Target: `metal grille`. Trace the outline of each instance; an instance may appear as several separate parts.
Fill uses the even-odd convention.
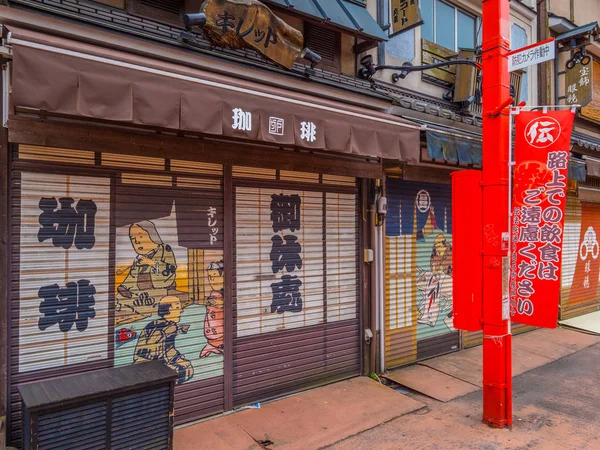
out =
[[[360,360],[357,277],[358,265],[357,195],[340,193],[288,189],[283,187],[235,187],[235,227],[235,333],[233,346],[234,374],[234,406],[259,401],[315,385],[358,374]]]
[[[106,418],[107,406],[105,401],[91,404],[40,416],[38,426],[38,449],[42,450],[61,449],[67,450],[94,449],[103,450],[106,444],[107,423]],[[81,439],[85,436],[85,440]]]
[[[452,271],[451,262],[452,246],[451,185],[406,181],[388,178],[387,183],[388,211],[386,222],[386,294],[385,305],[386,367],[392,367],[459,349],[459,332],[452,327]]]
[[[339,47],[338,43],[340,38],[339,33],[333,30],[325,28],[324,27],[305,22],[304,29],[305,46],[318,54],[322,59],[320,64],[339,72]]]

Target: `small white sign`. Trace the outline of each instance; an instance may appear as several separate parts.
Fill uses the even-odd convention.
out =
[[[530,66],[554,59],[555,57],[555,47],[554,38],[550,38],[550,39],[537,43],[509,52],[508,56],[509,72],[515,71]]]
[[[285,123],[284,119],[275,117],[269,117],[269,134],[283,136],[284,134],[284,127]]]

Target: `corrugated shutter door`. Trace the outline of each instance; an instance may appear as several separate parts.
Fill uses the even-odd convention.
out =
[[[600,255],[598,239],[598,233],[600,233],[600,205],[588,203],[581,203],[575,195],[569,195],[567,201],[564,242],[563,247],[562,281],[561,300],[561,319],[570,318],[600,309],[600,299],[598,291],[599,286],[598,279],[600,275]]]
[[[250,186],[242,181],[235,181],[235,246],[233,374],[234,378],[233,395],[235,406],[264,400],[335,380],[358,375],[360,368],[360,339],[358,305],[358,227],[357,198],[355,193],[336,193],[334,187],[318,186],[319,178],[306,177],[288,172],[285,179],[315,183],[310,189],[290,188],[288,183],[258,187],[261,183],[256,179]],[[265,178],[271,175],[237,168],[233,174]]]
[[[451,185],[416,182],[387,178],[388,213],[386,225],[386,367],[392,367],[459,349],[459,332],[452,327],[452,269],[451,264],[452,246]]]
[[[11,283],[11,442],[18,444],[21,432],[21,407],[17,387],[22,383],[116,366],[160,360],[179,373],[175,393],[175,423],[180,424],[223,411],[223,303],[223,189],[222,166],[169,159],[125,156],[105,153],[21,146],[14,154],[12,204],[12,259],[15,263]]]

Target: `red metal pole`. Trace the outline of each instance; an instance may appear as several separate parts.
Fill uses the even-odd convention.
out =
[[[510,34],[509,0],[483,0],[482,78],[483,116],[483,218],[484,229],[482,247],[483,253],[483,421],[494,427],[512,427],[512,369],[510,323],[503,316],[503,277],[502,262],[508,252],[503,249],[502,234],[508,231],[508,156],[509,134],[509,110],[502,107],[510,96],[510,79],[508,69],[509,38]]]

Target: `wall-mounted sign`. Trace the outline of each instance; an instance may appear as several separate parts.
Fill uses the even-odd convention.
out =
[[[508,53],[509,72],[511,72],[554,59],[555,57],[555,46],[554,37],[546,40],[518,49],[512,51]]]
[[[418,0],[391,0],[391,14],[390,18],[391,28],[391,36],[398,34],[423,24],[423,20],[421,14]]]
[[[565,77],[565,100],[567,105],[576,105],[585,106],[593,100],[593,78],[592,74],[593,68],[593,64],[584,65],[580,64],[576,64],[572,69],[567,69]]]
[[[210,41],[217,46],[234,49],[243,48],[252,48],[270,60],[290,69],[295,61],[301,54],[304,39],[302,33],[289,25],[278,17],[266,6],[258,0],[205,0],[200,9],[206,16],[206,24],[203,28]]]

